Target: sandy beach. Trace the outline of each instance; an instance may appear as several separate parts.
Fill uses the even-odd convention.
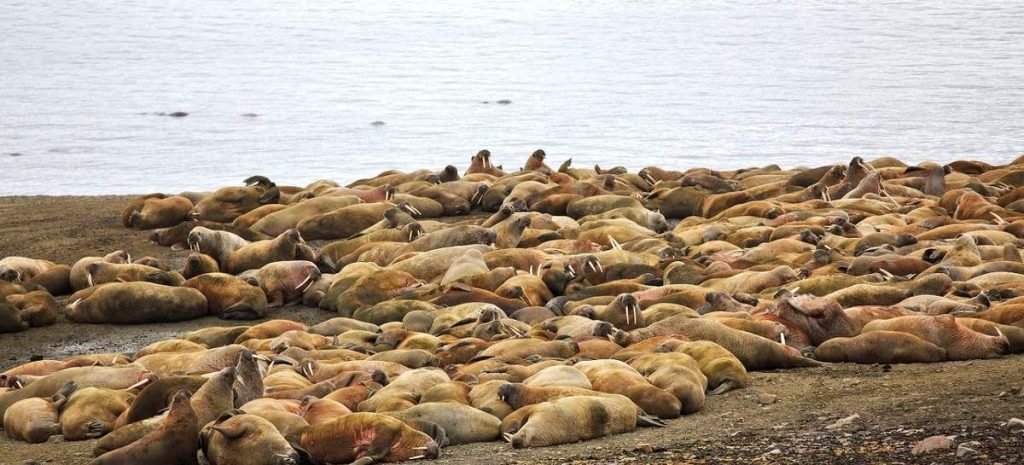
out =
[[[892,366],[837,364],[829,367],[753,373],[752,387],[710,398],[704,411],[673,421],[662,429],[644,428],[628,434],[553,448],[513,450],[507,444],[496,442],[444,448],[440,463],[471,464],[486,461],[493,464],[562,463],[844,463],[919,463],[921,459],[910,454],[914,444],[931,435],[955,435],[957,444],[968,444],[977,453],[959,460],[954,450],[928,456],[927,463],[1020,463],[1024,458],[1024,429],[1013,430],[1003,424],[1012,417],[1024,417],[1023,381],[1020,375],[1024,357],[1014,355],[1003,359]],[[147,233],[123,228],[116,217],[128,196],[94,197],[0,197],[0,256],[23,255],[71,264],[80,257],[124,248],[135,257],[150,255],[180,267],[187,251],[175,251],[148,242]],[[81,353],[122,352],[129,354],[147,344],[205,326],[232,324],[212,317],[177,323],[129,326],[72,324],[62,317],[56,325],[0,336],[0,370],[29,361],[32,357],[59,358]],[[57,438],[46,444],[32,445],[1,438],[0,465],[37,463],[84,464],[90,461],[93,441],[65,442]],[[323,310],[290,306],[275,311],[270,316],[315,323],[333,316]],[[829,425],[853,415],[859,415],[846,426],[828,429]]]

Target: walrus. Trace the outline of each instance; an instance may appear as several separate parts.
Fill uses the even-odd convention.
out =
[[[608,397],[586,396],[572,396],[532,405],[520,409],[507,416],[502,422],[501,429],[503,435],[511,444],[515,448],[543,447],[569,443],[632,431],[639,424],[663,424],[644,415],[631,400],[623,396]]]
[[[1007,353],[1009,349],[1009,340],[1004,336],[988,336],[974,331],[960,323],[951,315],[930,316],[926,315],[910,315],[884,320],[876,320],[869,323],[864,326],[862,333],[867,333],[875,331],[894,331],[908,333],[916,336],[946,350],[947,360],[966,360],[984,358],[995,358]]]
[[[41,273],[34,276],[26,281],[26,284],[33,286],[40,286],[54,296],[60,296],[72,293],[72,288],[70,283],[71,267],[67,265],[58,264]]]
[[[413,421],[424,421],[436,424],[444,430],[446,437],[451,445],[467,444],[467,443],[492,441],[498,438],[501,421],[493,416],[475,408],[465,405],[446,402],[429,402],[420,404],[404,410],[388,412],[385,414],[406,422]]]
[[[647,378],[650,383],[662,389],[676,397],[681,403],[680,413],[685,414],[696,413],[704,408],[707,385],[707,378],[701,371],[699,363],[691,357],[685,354],[677,352],[670,353],[655,353],[643,355],[629,359],[626,363]]]
[[[200,441],[204,455],[211,465],[296,465],[301,463],[302,457],[299,451],[296,451],[273,423],[259,416],[245,413],[239,410],[233,410],[224,413],[214,422],[204,426],[199,434]]]
[[[239,344],[252,339],[270,339],[281,335],[288,331],[297,330],[305,331],[309,328],[304,323],[288,320],[276,319],[260,323],[248,328],[235,339],[234,343]]]
[[[595,390],[608,393],[622,394],[631,400],[644,411],[663,419],[677,418],[680,414],[682,407],[680,400],[671,394],[653,385],[638,372],[627,364],[617,360],[597,360],[577,363],[575,367],[587,376]]]
[[[19,318],[27,322],[32,327],[36,327],[50,325],[55,323],[57,319],[57,301],[46,291],[40,290],[22,294],[10,295],[5,298],[6,302],[16,310],[19,314]]]
[[[189,214],[190,219],[218,222],[223,223],[230,223],[239,216],[266,204],[279,203],[281,196],[280,189],[266,178],[252,177],[246,180],[247,187],[224,187],[217,190],[196,204]]]
[[[231,225],[240,228],[250,228],[257,222],[269,215],[276,212],[289,208],[289,205],[279,204],[266,204],[237,217],[232,221]]]
[[[217,261],[210,256],[199,252],[192,252],[186,259],[185,265],[181,274],[187,280],[208,273],[215,273],[220,271]]]
[[[3,427],[8,437],[30,443],[41,443],[46,441],[52,436],[60,434],[59,412],[69,397],[77,387],[74,382],[68,382],[57,392],[48,398],[36,397],[27,398],[14,403],[3,414]]]
[[[277,307],[301,298],[305,289],[320,278],[321,273],[315,263],[302,260],[273,261],[256,270],[243,273],[241,276],[252,285],[259,286],[267,296],[269,307]]]
[[[171,286],[180,286],[185,280],[179,273],[166,271],[153,267],[136,263],[124,264],[119,264],[100,261],[85,266],[86,280],[93,286],[116,282],[137,282],[141,281]]]
[[[427,458],[437,458],[439,454],[439,445],[429,436],[392,417],[376,413],[362,412],[342,416],[323,424],[310,426],[298,434],[298,443],[311,457],[315,463],[351,463],[368,464],[376,462],[394,462]]]
[[[247,228],[209,221],[186,221],[172,227],[154,230],[149,237],[151,241],[159,245],[170,247],[174,250],[181,250],[190,245],[194,245],[195,241],[190,241],[189,236],[194,229],[201,228],[208,231],[217,231],[229,233],[247,242],[270,239],[271,237],[251,230]]]
[[[233,343],[238,337],[250,328],[249,326],[241,326],[217,327],[211,326],[184,334],[180,338],[203,345],[210,348],[222,347]]]
[[[343,239],[354,235],[373,225],[382,219],[386,211],[392,208],[393,204],[382,202],[357,204],[341,208],[325,213],[309,217],[299,222],[296,228],[303,236],[311,240],[326,239]]]
[[[271,213],[253,224],[250,228],[254,231],[271,236],[276,236],[289,229],[295,228],[304,219],[360,203],[359,197],[351,196],[335,196],[319,197],[297,203],[279,211]]]
[[[154,377],[152,373],[146,370],[134,366],[122,367],[83,366],[67,368],[42,377],[20,389],[0,393],[0,416],[2,416],[11,405],[20,400],[36,397],[49,397],[60,391],[68,382],[73,381],[79,388],[92,387],[103,387],[113,389],[125,389],[133,386],[138,387],[152,381]]]
[[[864,364],[921,363],[932,363],[947,360],[945,349],[909,333],[893,331],[871,331],[851,337],[836,337],[823,342],[814,349],[813,357],[821,361],[834,363],[847,362]]]
[[[358,406],[360,412],[382,412],[388,410],[394,399],[400,399],[406,397],[418,398],[424,392],[434,385],[450,381],[444,371],[431,368],[420,368],[407,371],[401,374],[376,393],[369,399]]]
[[[295,260],[307,260],[311,261],[315,259],[315,253],[309,249],[300,233],[294,229],[289,229],[271,240],[253,242],[238,248],[228,255],[225,262],[220,262],[221,267],[226,273],[237,274],[250,270],[257,269],[268,264],[280,261]]]
[[[143,463],[156,463],[172,465],[189,465],[198,463],[197,459],[199,430],[198,419],[184,390],[175,395],[166,417],[157,429],[129,445],[104,453],[91,462],[91,465],[125,465]]]
[[[208,255],[214,259],[222,270],[226,270],[226,266],[231,254],[240,249],[253,243],[232,232],[219,230],[215,230],[202,226],[196,226],[188,232],[186,238],[189,248],[194,251]]]
[[[67,401],[60,409],[60,417],[61,433],[66,441],[77,441],[100,437],[112,431],[116,420],[133,402],[135,395],[128,391],[93,387],[87,387],[77,390],[71,394]]]
[[[133,282],[129,283],[111,283],[80,291],[72,296],[72,301],[67,308],[67,317],[73,321],[83,323],[110,323],[133,324],[182,321],[201,317],[208,312],[208,304],[206,298],[200,291],[191,288],[166,286],[145,282]]]
[[[14,256],[8,256],[0,260],[0,280],[16,283],[22,282],[30,280],[37,275],[45,272],[51,268],[57,266],[56,263],[46,260]]]
[[[172,196],[164,198],[151,198],[144,201],[141,207],[128,215],[127,226],[135,229],[148,230],[174,226],[187,219],[194,206],[189,199],[181,196]]]
[[[783,344],[749,333],[732,329],[711,319],[703,318],[690,318],[684,315],[679,315],[662,320],[644,328],[639,329],[617,336],[617,340],[627,344],[655,336],[681,334],[693,340],[706,340],[721,345],[738,358],[747,370],[761,370],[777,368],[820,366],[818,362],[804,357],[796,350]]]

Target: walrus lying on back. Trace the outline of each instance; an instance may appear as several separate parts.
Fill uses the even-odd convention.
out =
[[[524,407],[510,414],[502,421],[501,430],[504,437],[515,448],[543,447],[576,442],[634,430],[638,424],[661,426],[663,423],[642,413],[633,402],[624,396],[615,395],[598,397],[592,396],[571,396]]]

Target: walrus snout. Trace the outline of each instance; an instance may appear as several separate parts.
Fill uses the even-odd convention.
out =
[[[14,269],[7,268],[0,271],[0,280],[11,282],[15,282],[20,281],[21,276],[20,272]]]

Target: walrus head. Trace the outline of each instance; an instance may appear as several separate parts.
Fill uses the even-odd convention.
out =
[[[13,268],[8,267],[0,268],[0,280],[8,281],[13,283],[21,280],[21,272]]]
[[[458,173],[458,169],[452,165],[447,165],[439,174],[440,181],[443,183],[446,182],[450,182],[458,180],[460,177]]]

